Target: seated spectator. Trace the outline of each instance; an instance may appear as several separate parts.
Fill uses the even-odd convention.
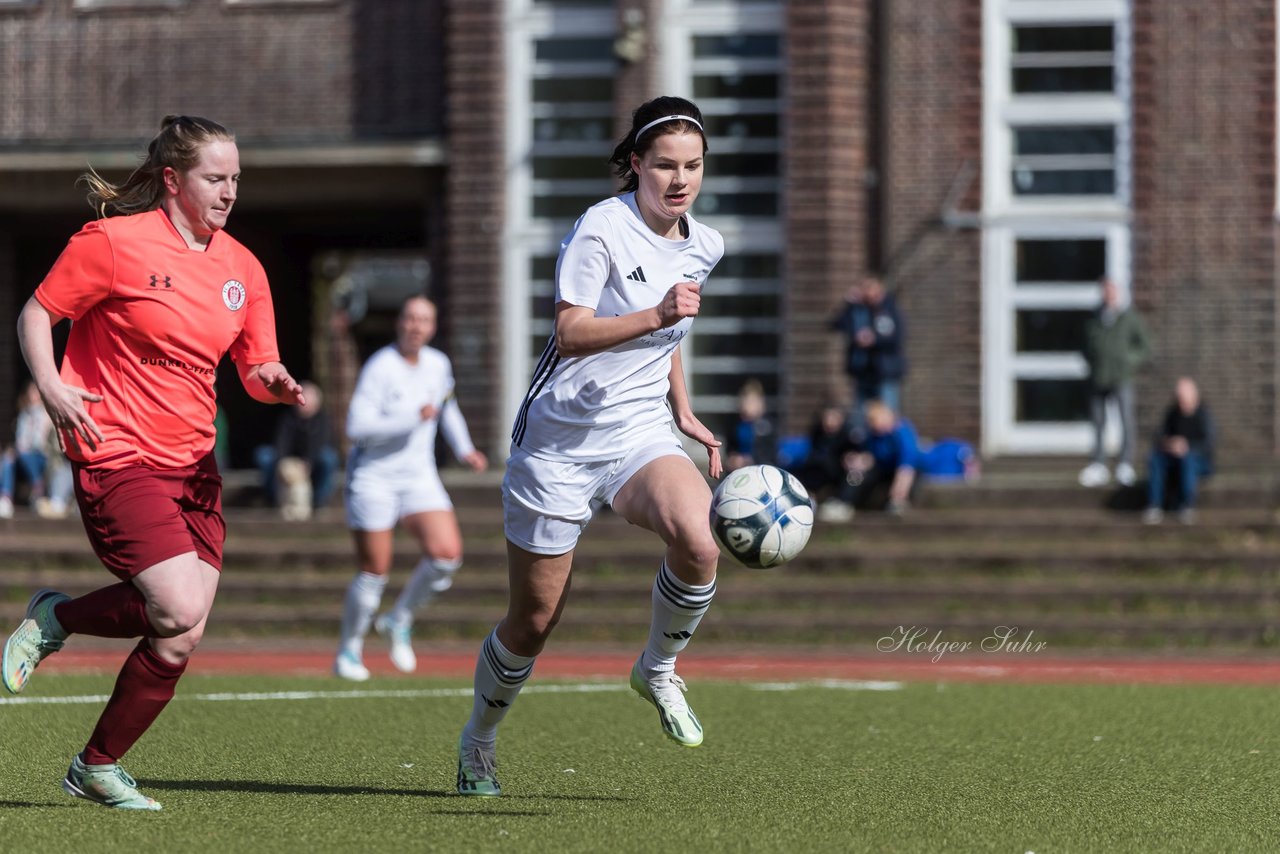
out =
[[[74,498],[73,471],[62,447],[62,443],[57,430],[50,430],[47,435],[45,450],[47,462],[46,472],[47,494],[34,500],[33,505],[35,512],[39,517],[58,519],[65,518],[71,513],[78,515],[79,511]]]
[[[827,406],[817,414],[811,426],[807,443],[807,452],[802,459],[795,459],[788,468],[801,482],[820,505],[836,496],[847,485],[848,471],[845,464],[850,454],[858,448],[853,438],[847,412],[842,406]],[[843,502],[836,501],[831,507],[843,506]]]
[[[306,403],[285,408],[277,420],[275,444],[259,446],[255,453],[256,462],[262,477],[262,487],[269,503],[273,506],[280,506],[277,475],[277,468],[282,460],[293,458],[304,462],[310,474],[312,508],[324,507],[333,491],[335,475],[339,465],[339,455],[332,441],[329,420],[322,406],[322,392],[315,383],[308,381],[301,383]]]
[[[34,381],[25,386],[20,398],[13,445],[0,455],[0,518],[12,518],[14,511],[14,499],[19,476],[29,484],[30,503],[34,505],[45,493],[45,473],[47,465],[46,447],[53,430],[53,426]]]
[[[1190,377],[1182,377],[1176,382],[1174,400],[1166,411],[1149,460],[1149,480],[1148,503],[1142,519],[1146,524],[1157,524],[1162,521],[1166,495],[1166,483],[1173,482],[1173,503],[1181,522],[1190,523],[1195,520],[1195,504],[1198,481],[1213,471],[1214,427],[1207,407],[1202,403],[1196,383]]]
[[[749,465],[774,463],[775,439],[773,425],[766,415],[766,402],[763,387],[759,381],[752,379],[745,383],[738,394],[737,415],[728,433],[727,441],[726,472]]]
[[[903,514],[907,510],[916,479],[919,454],[917,435],[909,422],[899,417],[881,401],[870,401],[866,408],[868,434],[862,450],[848,453],[845,459],[848,477],[837,498],[824,503],[819,509],[819,518],[828,521],[842,521],[853,517],[855,507],[863,504],[877,487],[888,485],[886,511],[895,516]]]

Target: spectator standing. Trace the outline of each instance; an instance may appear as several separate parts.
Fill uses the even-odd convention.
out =
[[[1215,439],[1213,422],[1208,409],[1202,401],[1195,380],[1183,376],[1176,382],[1173,402],[1167,408],[1149,460],[1149,480],[1148,503],[1142,519],[1146,524],[1157,524],[1162,521],[1166,486],[1171,476],[1177,476],[1175,504],[1180,522],[1191,523],[1195,518],[1195,503],[1199,479],[1212,472]]]
[[[882,280],[876,275],[867,275],[846,294],[845,302],[832,320],[832,327],[844,334],[847,340],[846,371],[852,379],[853,402],[852,419],[854,428],[860,432],[866,430],[865,410],[869,401],[878,400],[895,413],[901,412],[901,384],[906,372],[904,323],[893,295],[886,292]]]
[[[1084,356],[1089,367],[1090,403],[1094,440],[1092,460],[1079,474],[1079,483],[1087,487],[1103,486],[1110,481],[1111,475],[1106,466],[1104,440],[1108,402],[1115,401],[1120,413],[1122,440],[1118,463],[1115,468],[1115,480],[1124,486],[1131,486],[1137,481],[1133,463],[1135,424],[1135,406],[1133,379],[1139,367],[1149,358],[1151,349],[1149,333],[1141,316],[1132,306],[1122,305],[1118,285],[1110,278],[1102,278],[1102,303],[1096,315],[1086,323]]]

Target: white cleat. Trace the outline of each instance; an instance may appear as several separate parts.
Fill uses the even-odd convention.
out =
[[[370,677],[370,672],[364,665],[359,657],[345,651],[339,653],[334,664],[334,672],[336,676],[346,680],[360,682],[367,681]]]
[[[1097,462],[1094,462],[1085,467],[1080,473],[1078,479],[1080,484],[1085,487],[1092,488],[1104,486],[1109,483],[1111,476],[1105,464]]]
[[[403,673],[412,673],[416,671],[417,661],[411,642],[411,624],[394,622],[388,614],[383,614],[376,619],[374,625],[375,631],[381,636],[387,637],[390,642],[390,658],[396,669]]]

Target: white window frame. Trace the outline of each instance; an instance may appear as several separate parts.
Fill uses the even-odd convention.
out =
[[[785,35],[784,2],[736,2],[732,0],[665,0],[658,35],[662,74],[660,84],[664,92],[690,93],[694,69],[691,38],[696,35]],[[703,190],[742,191],[779,188],[779,210],[776,217],[699,214],[695,202],[694,215],[723,234],[727,253],[740,246],[785,255],[785,244],[781,236],[785,200],[781,174],[778,179],[743,179],[738,176],[707,176]],[[783,319],[740,318],[699,318],[681,350],[686,381],[693,389],[693,375],[699,368],[721,373],[758,370],[763,362],[741,357],[697,357],[692,343],[700,331],[784,331]],[[731,394],[710,395],[690,393],[694,412],[704,412],[713,417],[736,409],[736,396]],[[727,148],[716,148],[712,154],[775,151],[782,145],[781,132],[776,145],[767,141],[743,140]],[[712,288],[737,288],[739,280],[728,280],[712,272]],[[785,92],[778,93],[779,118],[785,114]],[[734,70],[750,72],[751,62],[734,62]],[[780,281],[778,297],[785,300],[785,284]],[[774,371],[758,373],[784,372],[786,366],[774,363]],[[778,72],[785,78],[785,54]],[[723,99],[728,104],[744,102],[740,99]],[[704,112],[712,112],[705,103],[698,102]],[[775,70],[771,59],[767,70]]]
[[[536,112],[528,93],[535,66],[534,41],[547,36],[574,37],[612,36],[616,31],[616,11],[610,7],[599,8],[581,7],[566,11],[528,0],[507,0],[504,30],[506,46],[506,130],[505,169],[507,184],[507,209],[504,221],[502,272],[503,277],[502,410],[503,425],[512,424],[531,380],[532,361],[538,354],[529,352],[529,340],[537,330],[528,308],[534,287],[529,272],[531,259],[553,250],[565,231],[558,222],[533,217],[531,201],[539,186],[532,173],[533,139],[531,129]]]
[[[983,85],[982,388],[983,452],[989,454],[1083,454],[1093,449],[1090,423],[1016,422],[1016,382],[1023,378],[1073,379],[1088,376],[1082,356],[1072,353],[1015,353],[1016,312],[1025,307],[1066,308],[1098,305],[1097,285],[1052,289],[1016,288],[1015,241],[1040,238],[1106,238],[1108,273],[1127,300],[1131,267],[1132,146],[1130,81],[1131,69],[1130,5],[1128,0],[983,0]],[[1011,34],[1014,24],[1112,23],[1115,28],[1115,91],[1109,94],[1013,95],[1011,81]],[[1115,171],[1115,196],[1016,196],[1011,186],[1013,128],[1035,125],[1113,124],[1116,128]],[[1108,448],[1119,442],[1113,419],[1109,419]]]

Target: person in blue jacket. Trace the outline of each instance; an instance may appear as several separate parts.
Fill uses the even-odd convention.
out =
[[[819,518],[825,521],[842,521],[852,518],[854,507],[863,502],[876,487],[888,484],[886,511],[899,516],[908,509],[920,462],[920,453],[916,431],[908,421],[900,417],[882,401],[871,401],[866,406],[867,434],[860,451],[851,452],[845,460],[849,475],[835,502],[825,502],[819,510]]]
[[[850,289],[843,304],[831,321],[832,328],[843,333],[847,339],[846,371],[852,379],[853,407],[851,412],[854,428],[860,431],[865,429],[866,408],[870,401],[877,400],[885,404],[895,413],[901,413],[901,384],[906,371],[904,323],[893,295],[887,292],[881,279],[874,275],[866,275],[861,282]]]

